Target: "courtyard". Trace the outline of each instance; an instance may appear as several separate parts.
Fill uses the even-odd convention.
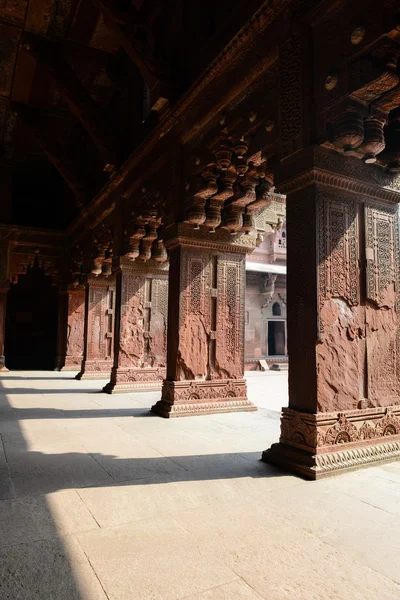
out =
[[[392,600],[400,598],[399,540],[400,520],[400,463],[393,462],[310,483],[260,462],[261,452],[279,439],[279,408],[287,403],[287,372],[250,373],[247,377],[250,398],[259,408],[258,412],[223,414],[165,420],[148,412],[160,393],[108,395],[100,392],[102,381],[75,381],[69,372],[13,372],[1,375],[0,412],[0,599],[5,600],[258,600]]]

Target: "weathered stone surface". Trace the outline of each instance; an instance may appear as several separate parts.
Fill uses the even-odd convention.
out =
[[[158,274],[150,267],[137,267],[130,261],[126,265],[127,259],[122,257],[120,271],[118,275],[116,303],[120,303],[116,311],[116,317],[118,321],[114,363],[110,381],[104,390],[111,393],[142,389],[156,389],[161,387],[161,382],[165,375],[166,355],[168,283],[165,275]]]
[[[68,292],[68,317],[66,343],[66,350],[64,370],[76,370],[80,368],[82,362],[84,347],[85,304],[85,291],[83,290],[71,291]]]
[[[364,308],[357,306],[352,308],[344,299],[334,298],[325,302],[321,312],[320,318],[324,324],[324,341],[316,347],[318,369],[317,374],[318,396],[317,410],[323,412],[342,411],[356,408],[358,404],[360,395],[359,343],[364,337]]]

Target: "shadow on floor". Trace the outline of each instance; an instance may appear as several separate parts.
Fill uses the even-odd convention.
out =
[[[12,600],[32,600],[32,598],[64,600],[83,600],[94,597],[107,599],[103,589],[88,562],[84,585],[82,582],[82,566],[87,560],[81,548],[68,538],[61,535],[57,526],[57,513],[52,511],[52,497],[46,498],[46,494],[63,490],[89,488],[101,489],[125,487],[138,486],[154,484],[162,486],[167,483],[245,478],[282,477],[282,473],[260,461],[260,452],[164,456],[131,435],[132,440],[120,450],[128,453],[128,458],[97,451],[103,446],[107,448],[109,441],[104,430],[96,437],[96,425],[91,439],[75,438],[73,443],[82,448],[82,452],[68,451],[68,438],[65,444],[54,435],[56,446],[48,445],[48,452],[30,450],[19,423],[27,419],[78,419],[117,417],[157,417],[149,412],[149,407],[121,409],[68,410],[52,408],[12,408],[7,399],[7,394],[88,394],[89,390],[40,390],[40,383],[45,377],[31,378],[8,376],[4,379],[37,379],[39,388],[4,388],[0,378],[0,392],[4,400],[0,413],[1,420],[12,424],[11,432],[0,435],[0,567],[0,598]],[[74,565],[80,562],[79,581],[74,572]],[[162,487],[155,490],[155,498],[162,493]],[[22,524],[27,519],[27,528]],[[32,527],[36,533],[32,536]]]

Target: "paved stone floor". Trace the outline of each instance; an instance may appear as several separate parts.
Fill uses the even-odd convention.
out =
[[[98,392],[102,382],[74,381],[68,373],[14,372],[0,377],[0,600],[261,600],[379,600],[400,599],[400,463],[393,463],[316,482],[306,482],[259,462],[260,453],[279,437],[278,407],[287,401],[286,373],[250,374],[249,383],[250,396],[261,408],[257,413],[216,415],[167,420],[149,415],[149,408],[159,395],[154,393],[110,396]]]

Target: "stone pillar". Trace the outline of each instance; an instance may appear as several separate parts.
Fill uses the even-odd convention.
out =
[[[5,365],[4,347],[5,343],[6,312],[7,308],[7,296],[9,288],[9,283],[2,283],[0,286],[0,372],[8,371]]]
[[[167,377],[163,384],[162,399],[153,407],[153,411],[165,417],[206,414],[217,412],[248,411],[257,409],[247,398],[246,383],[244,379],[244,308],[246,247],[229,243],[232,237],[226,230],[217,233],[218,238],[212,242],[200,232],[185,224],[180,224],[173,227],[176,236],[165,243],[170,250],[167,356]],[[244,236],[239,236],[244,242],[248,239]],[[169,237],[167,230],[164,240]]]
[[[66,292],[64,292],[65,298],[65,313],[63,323],[59,323],[59,337],[63,335],[63,341],[62,352],[58,358],[59,369],[65,371],[78,371],[81,367],[83,358],[84,340],[85,312],[85,288],[70,286]],[[63,324],[63,329],[60,333],[60,328]]]
[[[114,354],[114,364],[111,374],[111,380],[103,390],[109,393],[122,393],[132,391],[160,390],[165,377],[168,293],[168,264],[161,265],[152,260],[144,262],[134,261],[127,257],[117,258],[116,284],[116,308]]]
[[[56,359],[55,370],[61,370],[64,365],[65,361],[66,343],[67,325],[68,298],[66,289],[59,289],[58,294],[58,308],[57,331],[57,342]]]
[[[113,362],[113,343],[115,296],[115,277],[101,275],[97,277],[89,274],[86,286],[85,301],[85,318],[83,359],[80,373],[75,377],[78,379],[109,379]]]
[[[347,158],[320,148],[311,148],[286,161],[281,168],[279,190],[287,193],[288,275],[289,408],[282,409],[280,442],[264,452],[263,459],[313,479],[338,471],[400,456],[400,397],[399,240],[397,203],[400,199],[400,187],[397,180],[378,166],[364,164],[356,158]]]

